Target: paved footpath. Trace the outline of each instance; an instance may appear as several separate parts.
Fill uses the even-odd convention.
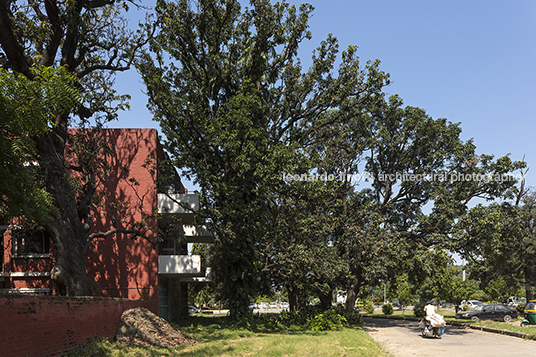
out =
[[[436,339],[422,337],[417,321],[385,319],[364,318],[364,330],[376,341],[384,347],[385,351],[397,357],[421,356],[446,357],[496,357],[512,356],[521,357],[536,356],[536,341],[531,341],[509,336],[469,329],[464,329],[448,325],[442,339]]]

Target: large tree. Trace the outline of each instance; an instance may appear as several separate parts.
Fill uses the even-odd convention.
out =
[[[127,2],[81,0],[61,1],[54,0],[19,2],[0,0],[0,66],[13,72],[20,73],[30,80],[37,80],[35,69],[46,67],[62,68],[77,79],[77,89],[84,100],[74,113],[59,113],[51,121],[51,129],[44,134],[33,137],[37,158],[42,174],[42,181],[56,208],[44,227],[51,237],[55,252],[55,264],[50,276],[57,284],[61,293],[68,295],[88,295],[88,282],[85,269],[86,252],[92,237],[98,236],[95,231],[90,233],[92,226],[91,205],[96,183],[89,180],[80,185],[80,191],[76,192],[70,180],[69,170],[79,171],[83,177],[88,177],[86,168],[71,166],[65,156],[66,148],[69,138],[68,127],[78,125],[87,126],[90,122],[99,125],[116,117],[117,110],[125,107],[126,96],[118,95],[112,86],[114,72],[127,70],[133,62],[137,52],[147,39],[145,34],[128,30],[126,21],[120,13],[128,8]]]
[[[166,145],[176,165],[200,187],[207,210],[201,213],[209,217],[216,237],[215,247],[218,271],[225,285],[232,317],[236,318],[248,313],[247,306],[256,286],[257,258],[257,244],[265,233],[265,222],[269,221],[271,199],[283,183],[282,174],[309,173],[312,169],[303,150],[313,143],[322,140],[321,129],[342,121],[379,95],[389,78],[378,69],[378,61],[360,67],[353,45],[342,53],[338,72],[333,72],[338,52],[337,39],[330,35],[313,54],[312,67],[304,71],[298,58],[299,44],[312,36],[308,30],[308,20],[313,8],[304,4],[298,9],[285,3],[272,4],[264,0],[251,1],[251,8],[242,11],[239,1],[205,0],[194,2],[183,0],[176,3],[159,1],[157,6],[158,34],[150,46],[153,52],[140,67],[150,99],[150,106],[168,141]],[[324,114],[338,108],[331,116]]]
[[[437,247],[453,249],[454,245],[451,235],[454,223],[466,212],[471,201],[477,198],[489,200],[508,197],[515,188],[517,181],[502,178],[525,166],[523,162],[513,162],[507,157],[496,159],[487,155],[476,156],[476,149],[471,141],[462,142],[460,125],[451,123],[444,119],[432,119],[423,109],[404,105],[400,97],[392,95],[389,99],[376,100],[364,115],[370,116],[370,121],[362,120],[368,132],[363,135],[370,139],[363,145],[356,145],[356,150],[362,151],[365,178],[370,182],[347,202],[348,212],[339,242],[342,251],[351,258],[350,271],[348,282],[348,307],[352,308],[360,286],[377,284],[380,279],[385,280],[396,268],[405,269],[403,261],[411,259],[415,252]]]

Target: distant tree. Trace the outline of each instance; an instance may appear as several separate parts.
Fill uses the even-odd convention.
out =
[[[494,203],[487,206],[478,205],[469,211],[461,218],[456,227],[455,236],[459,250],[462,254],[468,260],[474,276],[479,278],[485,291],[494,299],[506,299],[517,291],[521,286],[525,289],[527,298],[531,299],[536,281],[534,277],[536,273],[536,232],[534,228],[535,214],[535,196],[534,191],[530,190],[520,193],[523,197],[510,202]]]

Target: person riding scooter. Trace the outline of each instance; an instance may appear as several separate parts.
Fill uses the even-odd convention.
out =
[[[424,308],[423,314],[423,318],[421,321],[422,335],[428,337],[435,337],[440,338],[444,332],[446,323],[442,316],[436,313],[434,307],[431,303],[431,301],[427,301],[427,304]]]

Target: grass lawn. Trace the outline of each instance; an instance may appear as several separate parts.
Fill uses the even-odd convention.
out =
[[[105,340],[89,344],[72,352],[70,356],[90,357],[105,356],[230,356],[375,356],[390,356],[359,327],[346,327],[340,330],[317,332],[297,327],[293,327],[283,330],[274,330],[264,326],[255,326],[241,327],[228,325],[226,316],[205,316],[199,315],[182,322],[178,329],[201,341],[191,346],[184,346],[173,349],[151,349],[120,346]]]

